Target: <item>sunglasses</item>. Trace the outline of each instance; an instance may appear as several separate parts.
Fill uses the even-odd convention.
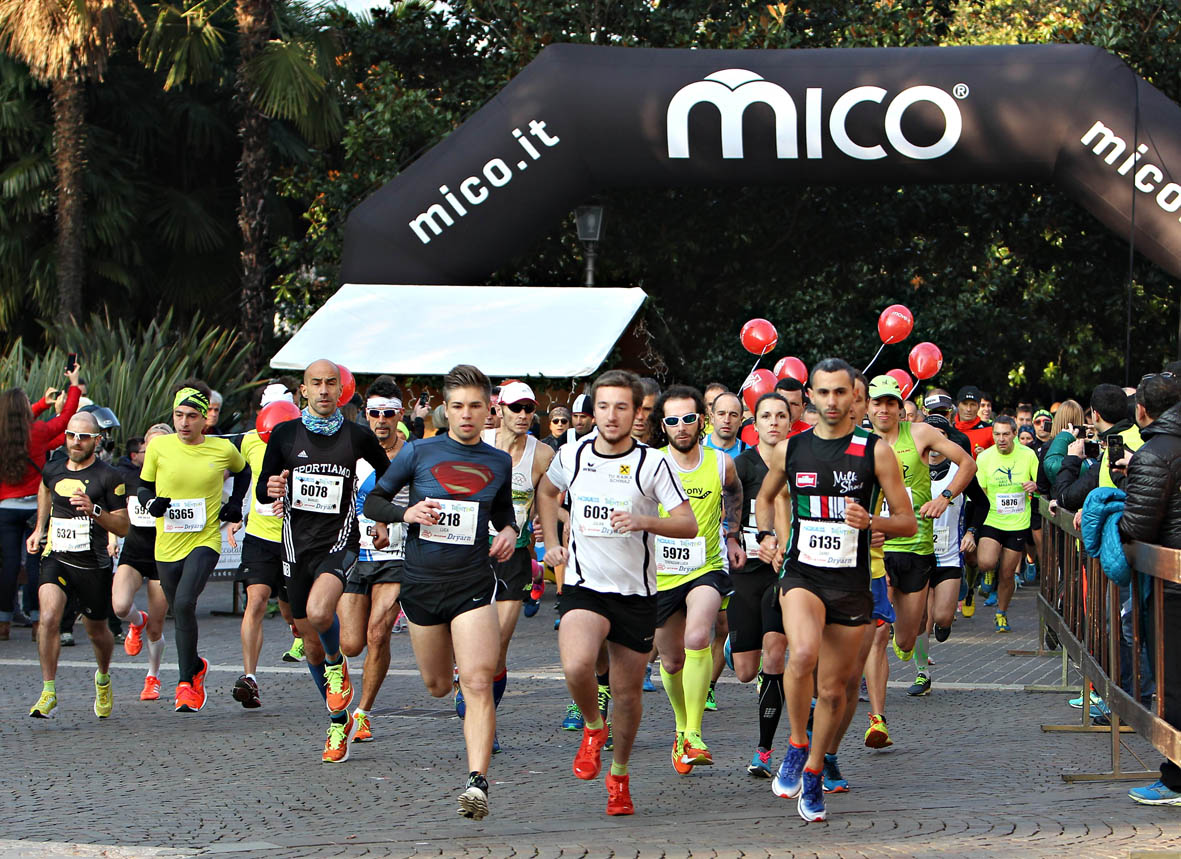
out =
[[[67,430],[63,433],[65,437],[70,440],[76,439],[83,440],[97,439],[101,437],[102,433],[75,432]]]
[[[519,413],[524,412],[527,414],[532,414],[536,409],[536,404],[527,401],[525,402],[517,402],[510,404],[504,404],[504,406],[514,413]]]
[[[367,413],[369,417],[376,418],[392,418],[397,416],[399,410],[393,409],[369,409]]]
[[[569,418],[560,417],[550,418],[550,423],[562,424],[566,424],[570,422]]]
[[[1169,371],[1158,373],[1150,373],[1143,376],[1140,381],[1141,383],[1149,379],[1157,377],[1168,378],[1176,378],[1175,374]]]
[[[675,427],[682,423],[688,426],[692,426],[698,422],[699,416],[696,412],[680,416],[667,416],[663,418],[664,425],[670,427]]]

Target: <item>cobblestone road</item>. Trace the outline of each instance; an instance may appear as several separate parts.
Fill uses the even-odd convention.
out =
[[[505,750],[492,761],[491,817],[477,824],[457,817],[453,800],[465,776],[460,726],[448,703],[429,698],[415,674],[407,636],[393,637],[393,665],[378,702],[374,743],[356,746],[347,765],[328,767],[319,762],[326,717],[303,668],[281,663],[287,630],[278,618],[267,621],[261,681],[264,708],[245,712],[228,694],[240,670],[236,619],[207,614],[230,606],[229,585],[212,583],[202,601],[202,652],[211,660],[210,703],[200,715],[173,714],[169,702],[138,702],[144,662],[116,650],[114,717],[100,724],[91,713],[90,652],[79,624],[79,646],[63,650],[57,719],[39,722],[25,715],[40,688],[36,654],[25,629],[0,646],[0,790],[7,800],[0,816],[0,856],[147,856],[159,855],[651,857],[824,856],[1131,856],[1181,850],[1181,808],[1141,808],[1126,798],[1127,783],[1065,784],[1061,772],[1103,770],[1110,735],[1042,733],[1041,724],[1077,721],[1065,694],[1023,693],[1025,683],[1052,683],[1061,677],[1059,659],[1008,656],[1005,649],[1035,646],[1033,592],[1020,592],[1011,613],[1015,634],[1000,637],[991,631],[991,612],[958,622],[951,641],[935,647],[935,692],[926,699],[905,696],[914,669],[897,664],[887,703],[894,748],[876,753],[863,747],[864,703],[840,757],[853,791],[829,799],[830,823],[804,825],[790,802],[772,796],[768,782],[749,778],[744,769],[757,738],[755,690],[723,677],[717,713],[707,713],[706,736],[719,764],[679,778],[667,763],[673,717],[661,691],[645,695],[646,712],[632,760],[635,818],[607,818],[602,784],[577,781],[568,769],[580,735],[559,729],[567,699],[558,668],[550,597],[536,618],[522,619],[510,657],[510,684],[499,713],[499,735]],[[1138,737],[1126,735],[1126,747],[1154,769],[1158,758]],[[164,673],[166,689],[175,681],[170,648]]]

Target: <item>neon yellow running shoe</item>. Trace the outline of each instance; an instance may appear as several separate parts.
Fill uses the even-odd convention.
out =
[[[295,638],[289,650],[284,653],[282,657],[283,661],[290,662],[299,662],[303,660],[305,656],[304,643],[302,638]]]
[[[47,690],[43,690],[37,702],[31,709],[29,713],[30,717],[47,719],[53,717],[53,712],[57,706],[57,698],[55,693]]]
[[[111,715],[113,707],[113,694],[110,676],[108,674],[108,680],[106,684],[100,684],[97,679],[99,672],[96,670],[94,683],[95,691],[94,714],[101,719],[106,718]]]

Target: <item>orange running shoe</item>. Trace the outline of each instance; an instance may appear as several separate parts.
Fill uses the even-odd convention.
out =
[[[324,664],[326,683],[326,703],[329,713],[339,713],[345,711],[350,704],[353,696],[353,689],[349,677],[347,657],[342,654],[340,663],[335,665]]]
[[[684,751],[685,741],[683,733],[678,732],[675,736],[672,752],[672,763],[675,771],[682,776],[691,773],[693,767],[692,763],[684,762]]]
[[[365,742],[373,740],[369,715],[366,713],[354,713],[354,718],[357,723],[357,728],[354,740],[356,742]]]
[[[204,682],[209,666],[208,662],[204,657],[199,657],[200,667],[198,671],[192,678],[192,687],[200,701],[200,705],[199,709],[203,708],[206,700],[206,691]]]
[[[160,696],[160,688],[161,684],[159,678],[148,674],[145,678],[143,689],[140,694],[140,700],[145,701],[158,700]]]
[[[608,731],[605,723],[600,729],[596,730],[584,727],[582,741],[574,759],[572,770],[577,777],[584,780],[594,780],[601,770],[600,754],[606,742]]]
[[[712,755],[699,733],[687,732],[684,734],[682,762],[695,766],[706,765],[713,765]]]
[[[323,763],[340,763],[349,760],[350,746],[357,732],[357,721],[350,715],[346,723],[333,722],[329,725],[327,738],[322,757]]]
[[[175,696],[175,712],[198,712],[205,706],[205,697],[203,693],[198,693],[193,687],[191,683],[183,682],[177,685]]]
[[[634,805],[630,796],[628,775],[616,776],[609,773],[605,781],[608,795],[607,810],[607,815],[631,815],[635,813]]]
[[[125,652],[129,655],[134,656],[138,655],[142,651],[143,642],[142,633],[148,621],[148,616],[147,612],[141,612],[141,623],[137,625],[133,624],[129,624],[129,629],[123,643]]]

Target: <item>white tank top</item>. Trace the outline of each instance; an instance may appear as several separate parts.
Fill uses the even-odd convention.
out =
[[[519,462],[512,464],[512,499],[516,521],[520,534],[524,535],[532,507],[535,493],[532,474],[535,454],[538,442],[532,434],[526,434],[525,449]],[[482,441],[496,447],[497,428],[482,430]],[[495,532],[490,523],[490,531]]]

